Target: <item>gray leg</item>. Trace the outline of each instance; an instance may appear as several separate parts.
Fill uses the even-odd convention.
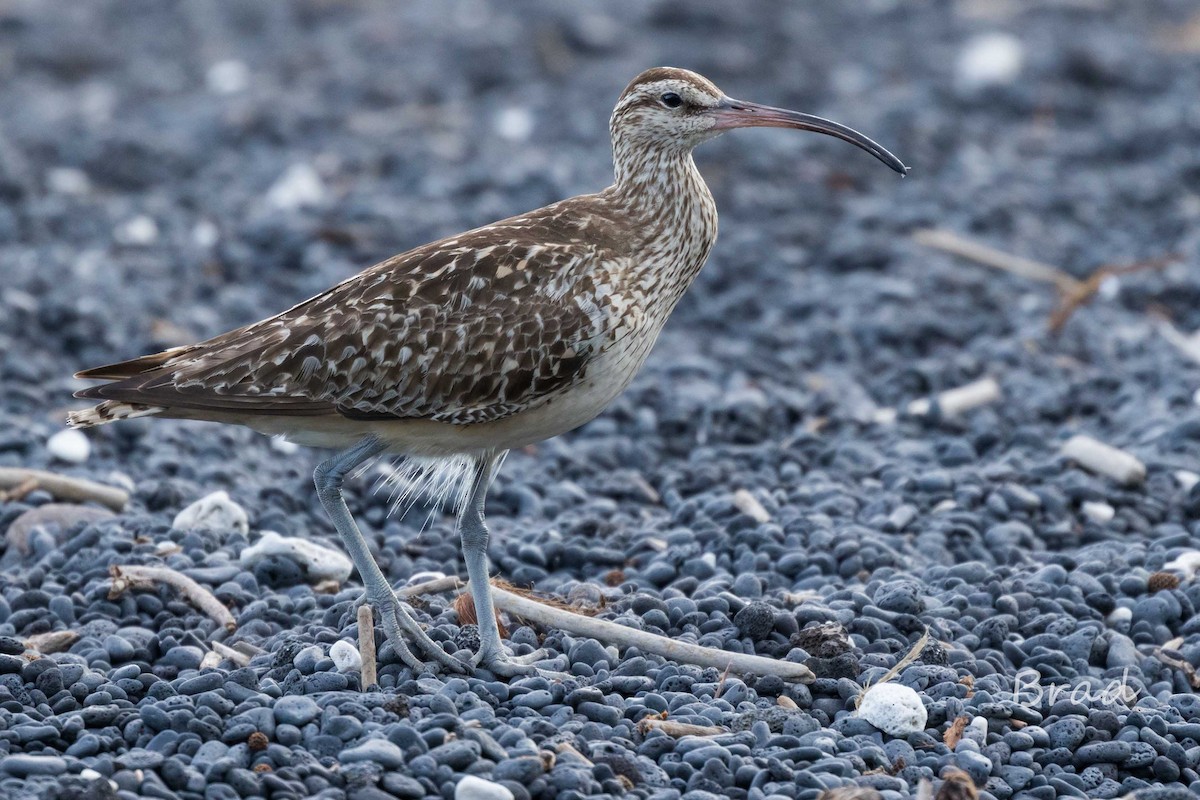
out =
[[[466,665],[446,653],[444,649],[430,639],[399,601],[371,553],[343,498],[341,489],[346,474],[384,450],[383,443],[373,436],[365,439],[358,445],[319,464],[313,475],[320,501],[330,517],[362,579],[369,599],[377,608],[388,639],[404,662],[418,672],[428,667],[409,649],[409,640],[425,655],[456,672],[465,672]]]
[[[481,646],[472,661],[499,675],[507,677],[522,674],[542,674],[559,678],[556,673],[539,670],[528,662],[546,658],[546,653],[540,650],[526,657],[514,658],[503,647],[497,625],[488,574],[487,553],[489,534],[484,517],[486,495],[499,462],[503,459],[504,453],[488,453],[476,459],[469,497],[460,515],[459,524],[462,546],[471,595],[476,611]]]

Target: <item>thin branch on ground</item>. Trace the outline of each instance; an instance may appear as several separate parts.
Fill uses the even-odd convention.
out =
[[[542,601],[520,593],[504,582],[492,581],[492,593],[496,609],[545,627],[559,629],[578,636],[585,636],[622,648],[636,647],[644,653],[656,655],[672,661],[725,670],[738,675],[777,675],[785,680],[806,683],[814,681],[816,676],[804,665],[750,654],[742,654],[691,644],[580,614],[552,601]],[[403,598],[455,589],[460,585],[456,578],[443,578],[404,588],[397,594]]]
[[[129,494],[122,489],[83,479],[70,477],[47,471],[21,468],[0,467],[0,489],[13,489],[19,487],[23,490],[32,481],[32,488],[45,490],[57,499],[75,502],[94,501],[117,512],[122,511],[129,501]]]
[[[368,687],[377,683],[377,658],[375,640],[373,609],[369,604],[363,604],[357,611],[358,637],[359,650],[361,661],[361,690],[366,691]]]
[[[927,627],[922,635],[905,656],[901,659],[877,681],[868,683],[855,699],[855,707],[858,708],[866,694],[871,688],[888,682],[899,676],[902,671],[920,657],[932,637]]]
[[[577,758],[590,768],[595,766],[594,762],[582,753],[571,744],[567,742],[560,742],[555,747],[557,754],[564,755],[571,755]]]
[[[457,576],[447,576],[422,583],[404,587],[396,591],[396,596],[401,600],[428,594],[436,594],[457,589],[465,584]]]
[[[913,233],[913,238],[918,244],[935,249],[981,264],[1029,279],[1052,284],[1065,294],[1081,291],[1084,283],[1057,267],[1004,252],[967,238],[950,230],[942,229],[921,229]]]
[[[236,630],[237,625],[229,609],[208,590],[192,579],[170,568],[163,566],[113,565],[109,570],[112,580],[112,586],[108,594],[109,599],[118,599],[126,590],[145,589],[153,589],[159,584],[169,585],[182,595],[201,611],[230,631]]]
[[[1048,331],[1053,334],[1058,334],[1076,310],[1091,301],[1099,291],[1103,282],[1108,278],[1126,274],[1160,269],[1180,259],[1178,255],[1173,254],[1124,265],[1109,265],[1098,268],[1083,282],[1077,291],[1061,293],[1059,305],[1048,320]]]
[[[784,680],[811,683],[816,677],[805,665],[755,655],[735,653],[679,641],[607,621],[585,616],[532,599],[493,583],[493,597],[497,608],[524,619],[547,627],[560,629],[576,635],[588,637],[623,648],[636,647],[644,653],[657,655],[672,661],[719,669],[727,669],[734,674],[777,675]]]
[[[76,641],[80,638],[80,634],[72,629],[62,631],[54,631],[32,635],[25,639],[24,644],[28,650],[42,654],[47,655],[66,651]]]
[[[250,662],[250,656],[240,651],[219,642],[212,642],[211,646],[214,652],[221,657],[230,661],[240,667],[246,667]]]
[[[655,729],[675,738],[686,736],[698,736],[703,737],[721,735],[730,732],[726,729],[714,726],[706,726],[677,722],[667,719],[663,719],[656,717],[647,717],[637,722],[637,729],[643,735]]]
[[[1088,303],[1096,296],[1105,280],[1112,277],[1159,269],[1180,259],[1179,255],[1171,254],[1122,265],[1107,265],[1097,268],[1085,280],[1080,280],[1058,267],[1004,252],[967,238],[950,230],[940,229],[924,229],[914,232],[913,239],[919,244],[1025,278],[1054,285],[1058,291],[1059,303],[1047,322],[1048,332],[1055,335],[1059,333],[1077,309]]]

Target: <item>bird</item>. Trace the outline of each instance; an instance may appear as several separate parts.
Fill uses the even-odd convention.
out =
[[[546,673],[544,650],[517,658],[504,646],[498,630],[489,580],[485,499],[505,453],[575,429],[596,417],[626,388],[641,368],[667,319],[708,258],[717,238],[717,209],[692,156],[695,147],[733,128],[774,127],[821,133],[853,143],[904,177],[909,169],[893,154],[856,130],[818,116],[732,99],[707,78],[686,69],[656,66],[639,74],[623,89],[609,120],[615,179],[610,186],[418,247],[376,264],[282,313],[200,342],[76,373],[77,378],[106,380],[75,394],[99,403],[69,415],[68,424],[76,429],[147,416],[237,424],[305,446],[336,451],[314,468],[315,491],[364,583],[364,598],[378,611],[388,642],[412,670],[487,671],[501,677]],[[456,658],[429,637],[398,598],[373,556],[342,495],[345,477],[380,455],[424,464],[462,464],[455,522],[479,629],[479,647],[469,662]]]

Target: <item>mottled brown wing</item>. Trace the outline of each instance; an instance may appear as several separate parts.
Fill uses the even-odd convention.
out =
[[[119,381],[83,391],[80,396],[203,412],[297,415],[338,413],[360,419],[417,418],[464,424],[501,420],[578,381],[610,332],[610,318],[593,283],[597,259],[615,257],[573,237],[550,238],[547,230],[527,226],[493,227],[425,246],[382,263],[277,316],[190,347],[90,371],[95,377],[120,377]]]

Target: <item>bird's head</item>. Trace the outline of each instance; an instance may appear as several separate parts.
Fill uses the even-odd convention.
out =
[[[903,176],[908,170],[898,158],[866,136],[838,123],[808,114],[731,99],[710,81],[697,73],[677,68],[659,67],[647,70],[636,77],[624,90],[611,117],[610,128],[615,146],[650,150],[689,151],[699,144],[728,130],[746,127],[778,127],[817,132],[843,139],[865,150]]]

